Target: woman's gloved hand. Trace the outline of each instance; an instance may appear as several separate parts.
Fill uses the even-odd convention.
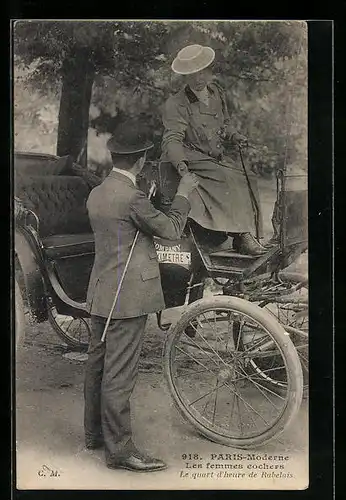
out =
[[[198,177],[195,174],[191,173],[186,173],[181,179],[176,194],[182,196],[186,198],[188,198],[191,193],[196,189],[199,183]]]
[[[235,146],[246,147],[248,144],[248,140],[246,136],[236,131],[236,132],[230,130],[226,127],[221,129],[220,128],[219,134],[221,138],[224,142],[225,146],[233,147]]]
[[[233,133],[230,139],[230,142],[236,146],[245,147],[248,145],[248,138],[242,134],[238,132],[234,132],[236,133]]]

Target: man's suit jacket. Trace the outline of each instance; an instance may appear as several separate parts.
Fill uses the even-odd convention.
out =
[[[153,240],[153,236],[169,239],[179,239],[183,230],[190,207],[189,201],[180,195],[176,196],[167,215],[155,209],[144,193],[137,188],[128,177],[112,170],[108,177],[98,186],[92,190],[87,201],[87,207],[91,224],[95,238],[95,258],[87,294],[87,308],[92,315],[108,317],[114,298],[121,277],[137,230],[140,232],[121,290],[112,318],[124,318],[135,317],[159,311],[165,308],[160,276],[159,266]]]

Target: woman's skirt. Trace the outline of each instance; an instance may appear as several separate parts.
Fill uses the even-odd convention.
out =
[[[258,237],[262,237],[262,222],[260,202],[256,179],[254,175],[249,173],[245,174],[243,167],[234,163],[231,159],[226,158],[219,162],[208,159],[189,161],[189,170],[197,175],[199,179],[198,188],[190,195],[191,207],[189,217],[204,228],[215,231],[222,231],[233,233],[249,232]]]

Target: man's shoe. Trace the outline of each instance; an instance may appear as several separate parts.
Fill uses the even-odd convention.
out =
[[[262,245],[249,233],[240,233],[235,235],[233,239],[233,245],[235,250],[240,253],[248,255],[258,256],[263,254],[266,252],[266,248]]]
[[[139,453],[133,453],[126,457],[117,459],[117,460],[107,463],[107,467],[111,469],[124,469],[129,470],[135,472],[153,472],[163,470],[167,468],[167,465],[162,461],[158,459],[145,456]]]

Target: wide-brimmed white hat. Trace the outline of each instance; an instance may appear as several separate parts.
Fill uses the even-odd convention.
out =
[[[185,47],[179,51],[171,66],[173,71],[178,74],[186,75],[195,73],[204,69],[210,65],[213,61],[215,57],[215,51],[211,47],[198,45],[199,44],[194,44]]]

